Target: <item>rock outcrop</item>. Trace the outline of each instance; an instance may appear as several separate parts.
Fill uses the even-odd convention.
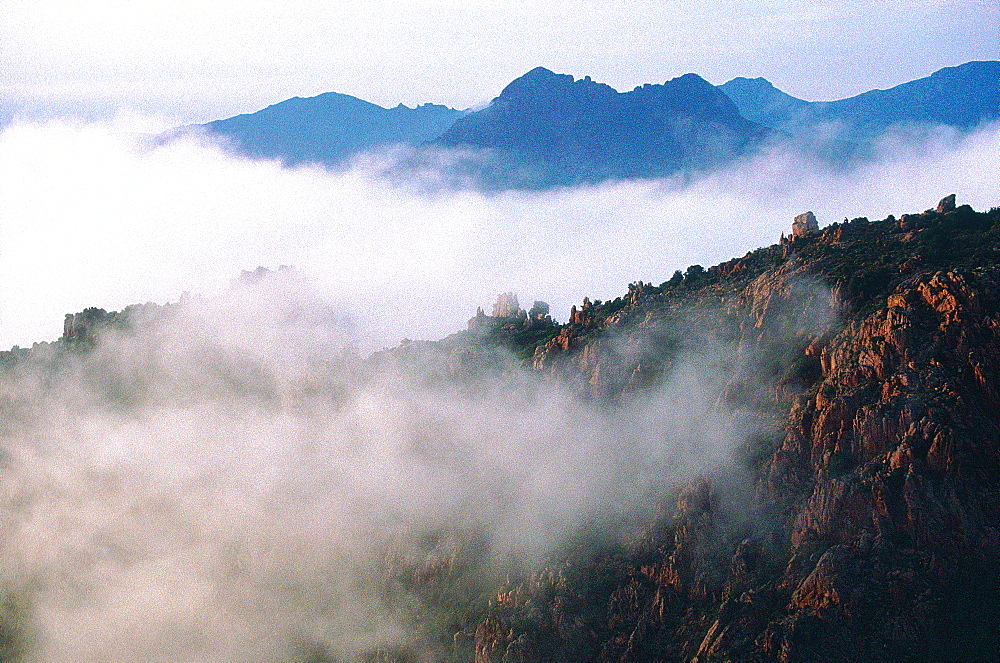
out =
[[[954,211],[956,208],[956,194],[951,194],[940,200],[935,210],[937,214],[942,214]]]
[[[534,370],[574,384],[589,398],[623,402],[662,379],[686,350],[723,339],[732,371],[718,401],[719,413],[738,408],[746,432],[739,450],[741,469],[723,468],[692,480],[634,543],[598,553],[569,580],[557,581],[564,563],[554,558],[546,569],[504,588],[477,636],[477,661],[731,661],[992,660],[1000,641],[1000,608],[992,598],[1000,587],[1000,260],[1000,210],[978,215],[967,207],[949,208],[948,197],[936,211],[873,223],[863,218],[795,235],[794,255],[774,246],[706,270],[699,280],[674,279],[660,286],[633,285],[622,299],[574,308],[569,324],[533,355]]]
[[[792,229],[792,234],[793,238],[798,238],[807,236],[819,230],[818,224],[813,212],[808,211],[802,214],[798,215],[794,218]]]
[[[511,318],[518,317],[522,310],[515,295],[509,292],[500,294],[493,308],[493,317],[502,318]]]
[[[468,321],[468,331],[506,330],[508,336],[515,334],[519,331],[528,329],[551,328],[556,326],[549,314],[549,305],[543,301],[535,301],[529,312],[522,309],[515,294],[509,292],[499,294],[492,310],[492,315],[487,316],[480,306],[477,310],[476,315]]]

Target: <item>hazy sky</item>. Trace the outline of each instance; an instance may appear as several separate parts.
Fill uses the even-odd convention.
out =
[[[117,106],[165,114],[181,121],[204,121],[256,109],[292,96],[309,96],[328,91],[345,92],[386,106],[435,102],[463,108],[489,101],[511,80],[538,65],[580,77],[587,75],[621,90],[694,72],[719,85],[734,76],[763,76],[791,94],[811,100],[841,98],[870,89],[889,87],[965,61],[1000,58],[1000,4],[995,0],[752,0],[551,0],[547,2],[444,0],[354,0],[345,3],[322,0],[189,2],[184,0],[112,1],[1,0],[0,5],[0,69],[4,76],[0,112],[20,108],[31,114],[67,110],[112,113]]]

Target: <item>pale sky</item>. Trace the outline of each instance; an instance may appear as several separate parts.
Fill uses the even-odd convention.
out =
[[[694,72],[718,85],[735,76],[763,76],[788,93],[810,100],[839,99],[874,88],[886,88],[966,61],[1000,59],[1000,2],[996,0],[781,0],[625,0],[473,1],[465,0],[351,0],[231,1],[148,0],[143,2],[27,0],[0,0],[0,114],[19,110],[29,116],[74,112],[98,116],[122,109],[165,115],[178,121],[204,121],[258,109],[286,98],[338,90],[386,106],[434,102],[465,109],[489,101],[511,80],[538,65],[580,77],[586,75],[621,90]]]

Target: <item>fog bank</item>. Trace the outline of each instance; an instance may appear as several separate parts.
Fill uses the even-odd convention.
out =
[[[948,192],[982,210],[1000,194],[991,170],[1000,145],[997,126],[967,137],[937,131],[916,142],[886,141],[879,160],[850,172],[830,172],[788,153],[770,152],[694,182],[650,181],[490,195],[435,186],[433,172],[409,183],[381,178],[377,158],[340,173],[238,160],[195,136],[157,147],[117,124],[19,124],[0,133],[0,267],[6,286],[0,293],[0,328],[10,344],[58,337],[64,314],[92,306],[115,309],[146,300],[183,303],[135,310],[133,331],[111,332],[89,353],[40,346],[29,361],[0,379],[0,511],[5,533],[0,539],[0,645],[32,661],[89,660],[369,660],[377,651],[400,647],[421,661],[448,659],[451,634],[473,627],[502,574],[535,563],[588,523],[616,537],[663,506],[675,488],[697,474],[730,466],[755,414],[720,412],[719,395],[741,367],[732,350],[705,331],[676,359],[660,385],[618,409],[583,403],[565,386],[512,371],[477,382],[427,380],[417,367],[365,360],[366,351],[408,337],[444,337],[503,290],[550,302],[557,319],[584,297],[612,299],[636,279],[658,283],[691,263],[709,265],[775,241],[796,214],[811,208],[822,222],[920,211]],[[795,291],[810,302],[805,321],[788,323],[788,334],[815,334],[836,321],[825,289],[808,282]],[[295,265],[264,278],[232,279],[259,266]],[[777,353],[789,339],[767,339]]]
[[[363,346],[395,345],[401,338],[438,338],[464,326],[464,321],[503,290],[550,302],[555,318],[565,320],[570,306],[586,297],[606,299],[620,295],[631,280],[659,283],[691,264],[710,265],[775,241],[796,214],[812,209],[822,224],[856,216],[876,218],[926,209],[948,192],[981,210],[1000,200],[1000,186],[985,164],[995,163],[1000,149],[1000,130],[996,125],[964,138],[945,131],[931,132],[917,141],[885,140],[877,161],[837,174],[795,155],[774,151],[687,184],[671,180],[614,183],[533,193],[513,192],[491,195],[381,178],[369,159],[342,173],[313,168],[284,169],[275,163],[243,161],[194,136],[155,147],[133,129],[150,127],[151,120],[123,117],[111,123],[14,124],[0,133],[0,274],[0,348],[57,338],[64,314],[95,305],[109,310],[144,301],[175,301],[186,291],[208,295],[220,292],[242,270],[291,264],[313,277],[327,300],[340,304],[354,316]]]
[[[109,332],[87,353],[42,348],[0,380],[4,418],[0,438],[0,593],[11,608],[1,621],[3,656],[31,661],[368,660],[377,650],[401,649],[420,661],[447,660],[455,631],[472,628],[504,574],[534,563],[587,522],[621,535],[689,476],[723,465],[739,437],[712,409],[726,375],[721,346],[682,359],[660,388],[620,411],[583,404],[567,389],[513,372],[470,385],[425,381],[420,370],[390,362],[379,368],[347,351],[342,321],[308,281],[286,271],[213,298],[138,311],[128,332]]]

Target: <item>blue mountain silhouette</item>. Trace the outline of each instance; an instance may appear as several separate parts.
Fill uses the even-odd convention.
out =
[[[442,105],[425,104],[412,109],[403,105],[388,109],[346,94],[330,92],[309,98],[294,97],[256,112],[207,123],[203,126],[213,133],[225,136],[238,151],[253,158],[280,159],[289,165],[312,162],[333,166],[342,165],[358,153],[397,144],[417,145],[437,137],[464,113]]]
[[[1000,119],[1000,61],[975,61],[958,66],[941,69],[927,77],[904,83],[886,90],[874,90],[841,100],[825,102],[808,102],[782,92],[765,79],[736,78],[718,87],[738,106],[742,115],[763,125],[795,135],[822,132],[839,139],[855,142],[867,142],[877,139],[892,128],[903,130],[922,127],[947,126],[963,131],[971,130],[985,123]]]

